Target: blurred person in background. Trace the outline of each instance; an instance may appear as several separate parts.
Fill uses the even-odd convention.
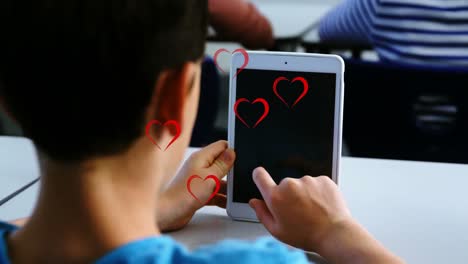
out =
[[[263,16],[253,4],[244,0],[209,0],[209,23],[215,30],[218,36],[223,39],[239,42],[248,49],[264,49],[271,48],[274,43],[272,28],[267,18]]]
[[[468,7],[468,1],[456,1],[434,0],[430,1],[412,0],[345,0],[321,21],[319,32],[321,40],[325,42],[344,42],[352,44],[363,44],[372,45],[383,62],[388,62],[421,66],[434,66],[442,67],[453,66],[468,67]]]

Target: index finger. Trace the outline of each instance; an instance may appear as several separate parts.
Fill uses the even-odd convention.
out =
[[[262,167],[257,167],[253,172],[253,179],[264,199],[267,204],[271,203],[270,202],[271,193],[272,191],[277,185],[272,178],[268,172]]]

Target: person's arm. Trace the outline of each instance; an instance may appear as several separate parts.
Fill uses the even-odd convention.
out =
[[[354,263],[371,264],[375,263],[388,264],[399,264],[404,262],[386,249],[353,219],[335,183],[325,176],[314,178],[307,175],[300,179],[285,178],[278,186],[264,168],[256,168],[253,173],[253,178],[265,201],[253,198],[249,203],[256,213],[260,221],[273,236],[286,243],[305,250],[316,252],[332,263]]]
[[[190,194],[187,188],[188,179],[193,175],[204,177],[211,175],[218,177],[220,182],[219,192],[206,204],[226,208],[226,196],[227,184],[222,179],[229,171],[232,167],[234,163],[236,155],[233,149],[229,149],[227,141],[222,140],[211,144],[192,154],[185,162],[174,179],[159,197],[157,212],[158,226],[164,232],[174,231],[185,227],[198,209],[202,208],[205,204],[199,202]],[[215,185],[214,181],[210,180],[205,182],[200,182],[200,184],[192,184],[192,191],[197,194],[198,199],[201,201],[208,199],[215,189]]]
[[[399,264],[404,262],[385,248],[381,243],[375,240],[360,224],[353,220],[340,223],[334,225],[334,229],[327,238],[320,242],[320,247],[317,252],[332,263],[378,263]]]
[[[273,46],[274,42],[272,30],[270,23],[257,9],[253,4],[244,0],[208,0],[210,25],[214,28],[218,35],[222,38],[239,42],[249,49],[254,49],[269,48]]]
[[[373,0],[368,0],[364,1],[360,0],[346,0],[329,13],[321,20],[319,28],[319,33],[321,41],[326,42],[352,44],[371,44],[371,27],[372,12],[371,7]]]

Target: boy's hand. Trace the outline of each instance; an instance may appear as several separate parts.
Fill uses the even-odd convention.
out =
[[[220,179],[221,185],[217,194],[209,201],[208,205],[214,205],[225,208],[226,206],[226,182],[221,180],[228,172],[234,164],[235,156],[234,150],[228,149],[228,145],[226,141],[218,141],[192,154],[182,167],[175,178],[161,196],[159,200],[158,216],[158,226],[163,231],[170,231],[182,228],[189,222],[196,211],[204,206],[191,195],[187,189],[187,181],[193,175],[197,175],[203,178],[209,175],[214,175]],[[200,201],[206,201],[215,189],[216,185],[213,180],[194,180],[191,184],[191,189]]]
[[[253,173],[253,178],[265,201],[252,199],[249,203],[256,213],[258,218],[273,236],[286,243],[305,250],[317,252],[324,257],[331,263],[373,263],[400,264],[404,262],[387,250],[353,219],[335,183],[326,176],[314,178],[307,175],[300,179],[285,178],[278,186],[264,168],[256,168]]]
[[[335,183],[325,176],[314,178],[310,176],[305,176],[301,179],[285,178],[278,186],[264,168],[256,168],[253,173],[253,178],[265,201],[256,199],[252,199],[249,203],[256,213],[258,218],[273,236],[284,242],[296,247],[310,251],[315,250],[319,247],[320,242],[324,240],[329,235],[336,225],[351,220],[351,216],[340,193]]]

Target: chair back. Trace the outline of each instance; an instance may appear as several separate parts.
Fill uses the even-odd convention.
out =
[[[426,67],[417,68],[405,65],[393,65],[355,60],[347,60],[345,78],[344,139],[352,156],[393,159],[464,163],[468,163],[468,69],[452,68],[445,69]]]

